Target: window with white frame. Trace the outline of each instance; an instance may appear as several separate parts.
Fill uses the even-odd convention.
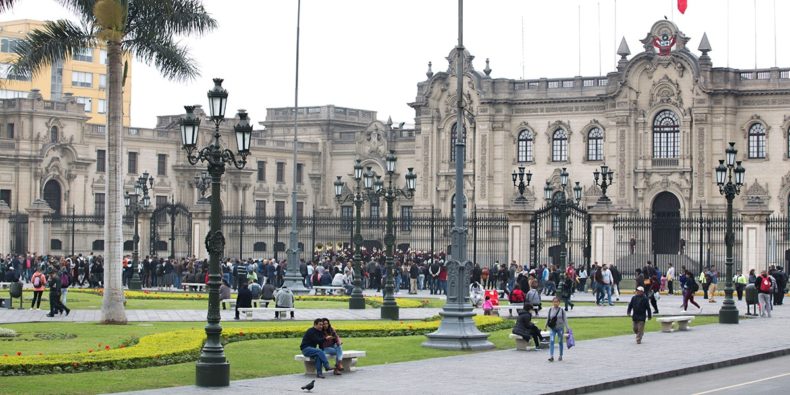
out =
[[[525,129],[520,132],[518,136],[517,147],[517,162],[531,162],[534,160],[533,153],[534,133],[531,130]]]
[[[101,64],[106,65],[107,63],[107,50],[105,49],[100,49],[99,53],[100,57],[100,62]]]
[[[761,123],[757,122],[750,126],[748,134],[748,157],[751,159],[762,159],[766,158],[766,127]]]
[[[104,99],[98,99],[97,106],[97,113],[102,114],[106,113],[106,100]]]
[[[552,138],[552,161],[557,162],[563,162],[568,160],[568,135],[566,130],[562,128],[559,128],[554,131]]]
[[[599,161],[603,160],[603,140],[604,134],[602,128],[594,127],[589,130],[588,135],[588,161]]]
[[[93,74],[88,72],[72,71],[72,86],[77,87],[88,87],[88,88],[92,87],[92,82]]]
[[[20,74],[22,73],[17,73],[12,71],[12,64],[8,63],[0,63],[0,78],[11,80],[22,81],[30,81],[31,79],[30,75]]]
[[[86,62],[93,62],[93,52],[92,48],[78,48],[73,52],[72,57],[74,60]]]
[[[679,146],[680,142],[679,137],[680,133],[679,120],[676,114],[670,110],[663,110],[656,115],[653,124],[653,158],[679,158]]]
[[[102,89],[106,89],[107,83],[107,75],[105,74],[100,74],[99,77],[99,88]]]
[[[92,99],[88,97],[80,97],[78,96],[74,98],[76,102],[84,105],[84,111],[87,112],[91,112],[92,110]]]

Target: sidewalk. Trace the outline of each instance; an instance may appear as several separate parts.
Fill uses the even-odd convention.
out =
[[[530,352],[510,350],[474,353],[419,361],[372,366],[363,366],[355,373],[338,377],[328,375],[326,379],[316,381],[314,392],[324,394],[370,393],[383,394],[421,393],[425,394],[480,393],[516,394],[521,393],[567,393],[588,392],[700,371],[782,355],[790,354],[790,338],[785,333],[790,321],[790,311],[779,305],[772,319],[742,319],[740,325],[723,325],[717,324],[694,327],[690,332],[660,333],[647,333],[641,345],[636,345],[633,336],[621,336],[578,342],[576,347],[566,352],[564,361],[548,363],[546,351]],[[229,388],[207,389],[190,386],[166,389],[169,395],[256,393],[264,391],[272,393],[300,392],[299,388],[313,378],[299,374],[246,380],[233,381]],[[162,389],[138,392],[134,394],[160,394]]]

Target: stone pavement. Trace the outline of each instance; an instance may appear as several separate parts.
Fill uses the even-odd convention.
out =
[[[0,323],[45,322],[97,322],[100,318],[100,310],[72,310],[70,316],[46,317],[47,311],[43,310],[39,311],[0,309]],[[133,322],[180,321],[206,321],[206,310],[126,310],[128,321]],[[373,320],[380,319],[380,310],[376,308],[367,308],[363,310],[335,309],[299,309],[299,302],[297,302],[296,320],[311,320],[318,317],[324,317],[334,320]],[[571,318],[624,316],[630,295],[624,295],[616,306],[579,305],[567,314]],[[424,319],[438,315],[441,308],[400,308],[400,318],[406,320]],[[679,296],[664,295],[659,301],[659,308],[662,315],[671,315],[682,314],[679,306],[682,300]],[[700,298],[698,303],[703,307],[702,315],[716,315],[724,298],[719,296],[716,303],[710,303]],[[273,313],[255,313],[253,321],[267,321],[274,320]],[[234,320],[233,310],[221,310],[222,321]],[[595,299],[589,294],[581,294],[573,300],[590,302]],[[545,317],[545,310],[550,304],[551,297],[544,296],[541,318]],[[746,311],[745,303],[736,301],[742,314]],[[508,317],[510,312],[503,309],[501,316]],[[690,314],[700,314],[693,306]],[[477,309],[477,314],[482,314],[482,310]]]
[[[339,377],[328,375],[326,379],[316,381],[315,393],[330,394],[368,393],[383,394],[420,393],[424,394],[481,393],[515,394],[520,393],[575,393],[619,387],[626,385],[768,358],[774,356],[790,354],[790,337],[786,336],[786,329],[790,322],[790,308],[779,306],[772,319],[742,319],[740,325],[723,325],[717,324],[694,327],[689,332],[661,333],[647,333],[641,345],[636,345],[633,336],[621,336],[578,342],[576,347],[565,352],[565,361],[548,363],[546,351],[518,351],[512,350],[471,353],[456,356],[384,365],[360,367],[357,372]],[[302,374],[234,381],[229,388],[207,389],[188,386],[166,389],[168,395],[189,394],[276,393],[300,393],[299,388],[313,379]],[[160,394],[162,389],[137,392],[135,394]]]

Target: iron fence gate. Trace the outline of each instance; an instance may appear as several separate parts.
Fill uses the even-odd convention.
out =
[[[768,217],[766,225],[766,264],[763,266],[761,262],[757,262],[757,267],[767,269],[769,265],[782,266],[787,271],[790,266],[790,217],[785,216],[783,217],[778,216],[776,217]]]
[[[226,256],[245,257],[273,257],[282,258],[288,248],[291,228],[291,218],[279,216],[272,217],[232,214],[224,214],[222,227],[226,240]],[[453,226],[453,219],[445,216],[425,215],[424,216],[394,217],[395,248],[404,251],[410,249],[423,251],[448,252],[451,242],[451,230]],[[312,251],[353,247],[354,217],[311,215],[297,218],[298,241],[301,258],[306,259],[310,256],[304,252],[306,247]],[[467,256],[484,265],[492,264],[496,261],[506,263],[508,248],[508,220],[506,216],[494,215],[473,215],[467,222],[469,237]],[[364,247],[382,249],[386,226],[386,218],[363,218],[361,224]]]
[[[559,205],[551,204],[536,211],[531,223],[531,233],[532,237],[530,249],[531,260],[529,265],[552,264],[558,267],[561,250],[560,211]],[[566,246],[567,252],[566,263],[578,265],[583,262],[589,268],[591,223],[587,211],[577,206],[568,206],[566,216],[566,227],[567,235]]]
[[[11,243],[10,247],[12,252],[16,254],[27,254],[28,224],[29,218],[27,214],[16,212],[9,217],[10,229],[10,239]]]
[[[166,255],[172,258],[186,257],[192,255],[192,214],[186,206],[180,203],[168,203],[158,207],[151,213],[150,232],[150,253],[153,255]]]
[[[683,266],[697,274],[703,268],[708,266],[715,267],[720,273],[724,273],[726,254],[726,217],[707,217],[703,216],[677,217],[617,216],[614,221],[615,247],[615,262],[623,275],[630,278],[634,276],[635,269],[643,267],[647,261],[654,262],[661,271],[665,273],[670,262],[679,270]],[[733,254],[734,270],[739,270],[742,266],[742,222],[740,217],[734,217],[733,222],[733,231],[734,235]]]

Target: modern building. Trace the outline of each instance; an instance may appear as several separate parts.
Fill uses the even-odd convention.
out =
[[[468,217],[506,215],[503,259],[542,260],[543,253],[529,255],[544,238],[552,235],[534,227],[535,213],[543,206],[546,184],[557,196],[562,168],[583,188],[582,204],[592,213],[589,235],[584,236],[584,223],[576,223],[578,251],[583,250],[582,239],[592,248],[586,255],[603,263],[616,260],[617,250],[629,242],[615,224],[617,217],[640,215],[679,218],[722,216],[726,202],[717,189],[714,170],[731,140],[746,171],[746,185],[734,204],[739,221],[739,257],[746,263],[777,259],[778,253],[765,252],[771,241],[765,226],[768,216],[788,215],[790,204],[790,67],[748,70],[714,67],[708,54],[712,49],[705,35],[695,41],[698,51],[690,50],[690,40],[672,21],[662,20],[652,25],[635,56],[623,40],[617,69],[604,76],[527,79],[496,78],[487,59],[483,72],[476,71],[472,54],[464,55],[464,99],[466,112],[465,196]],[[416,98],[409,104],[415,111],[415,126],[378,120],[376,112],[330,105],[298,108],[297,212],[352,218],[352,204],[338,205],[332,183],[341,175],[350,192],[354,160],[383,176],[386,156],[392,149],[398,157],[396,176],[399,184],[410,167],[418,174],[416,196],[398,201],[394,214],[399,217],[451,216],[454,199],[455,88],[455,52],[449,52],[447,71],[433,72],[429,66],[425,81],[418,82]],[[0,135],[0,143],[9,154],[0,159],[0,197],[10,205],[10,212],[26,213],[42,200],[57,213],[91,214],[104,212],[104,129],[91,123],[74,98],[65,95],[56,101],[33,98],[2,99],[0,124],[13,124],[14,133]],[[223,179],[221,200],[226,214],[284,218],[291,213],[294,108],[271,108],[253,137],[251,152],[245,170],[228,169]],[[197,214],[202,210],[194,179],[205,168],[188,165],[179,144],[178,115],[160,116],[154,129],[125,128],[126,189],[130,190],[143,169],[154,177],[153,199],[160,208],[170,202],[181,203]],[[678,230],[669,243],[660,242],[654,228],[652,242],[639,240],[653,253],[678,254],[681,243],[694,252],[717,241],[697,239]],[[237,246],[243,255],[272,252],[271,247],[254,247],[256,236],[230,240],[263,222],[247,226],[241,219],[237,228],[227,228],[228,246]],[[613,184],[607,191],[611,205],[595,205],[602,191],[594,183],[593,172],[605,163],[614,171]],[[521,164],[534,175],[522,202],[512,184],[511,173]],[[199,255],[206,226],[191,220],[187,250]],[[382,218],[385,207],[374,202],[365,206],[364,217]],[[78,250],[90,249],[102,234],[96,231],[77,242]],[[210,127],[203,110],[196,110],[202,121],[201,146],[210,136]],[[275,245],[287,239],[287,224],[276,223]],[[225,141],[232,142],[232,119],[222,125]],[[148,222],[143,226],[142,251],[149,251]],[[43,235],[36,240],[38,251],[53,245]],[[399,229],[399,239],[411,230]]]
[[[106,65],[107,51],[103,46],[95,48],[84,48],[61,62],[42,68],[40,72],[31,76],[16,75],[9,72],[10,66],[16,57],[15,52],[16,43],[32,31],[44,27],[45,21],[27,20],[0,22],[0,81],[2,85],[0,92],[0,98],[26,98],[34,91],[41,94],[44,100],[61,101],[68,95],[72,95],[75,101],[83,105],[85,114],[89,117],[88,124],[106,125],[106,115],[107,105],[106,94],[107,76]],[[131,89],[132,68],[130,56],[126,54],[125,58],[127,65],[123,99],[123,125],[130,127]]]

